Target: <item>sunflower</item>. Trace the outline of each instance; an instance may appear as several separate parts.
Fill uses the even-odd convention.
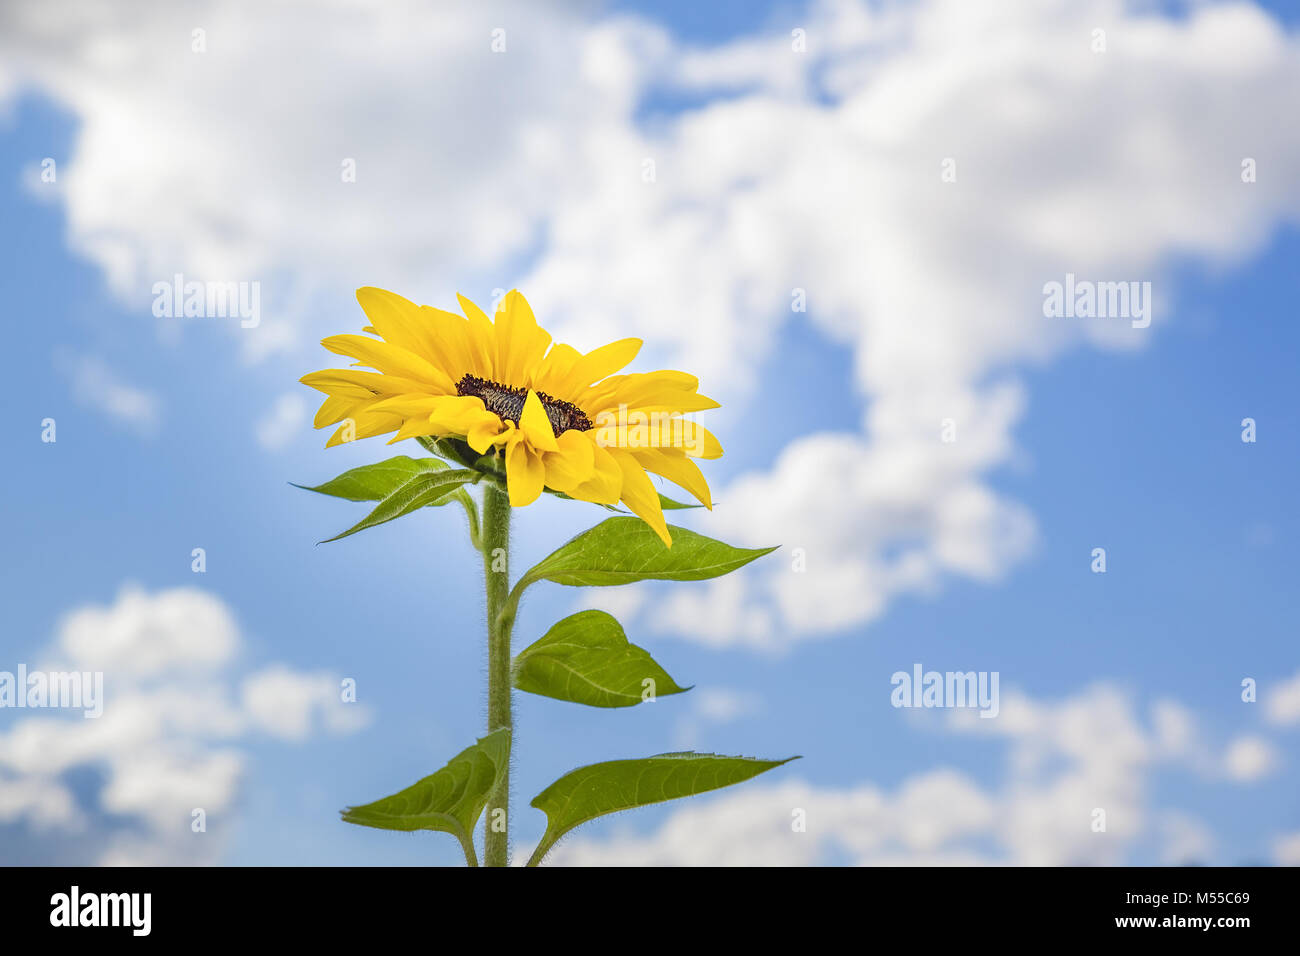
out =
[[[713,434],[684,416],[719,405],[699,392],[696,377],[673,370],[615,375],[635,358],[643,342],[625,338],[584,354],[565,344],[554,344],[519,291],[509,292],[494,321],[467,297],[457,296],[464,315],[415,304],[389,291],[362,287],[356,297],[371,324],[362,330],[376,337],[346,333],[322,340],[324,348],[356,360],[351,369],[330,369],[308,374],[301,381],[327,395],[313,422],[317,429],[342,422],[326,446],[396,431],[389,443],[419,437],[460,438],[477,453],[502,457],[510,505],[518,507],[533,503],[546,488],[573,498],[610,506],[621,503],[648,523],[668,546],[671,542],[659,497],[647,473],[668,478],[711,509],[710,489],[692,458],[718,458],[723,450]]]

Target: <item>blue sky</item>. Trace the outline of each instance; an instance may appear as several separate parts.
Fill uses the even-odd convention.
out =
[[[1135,211],[1133,232],[1154,237],[1104,253],[1043,227],[1040,263],[1079,263],[1105,279],[1153,279],[1161,295],[1149,335],[1118,341],[1067,334],[966,359],[1002,327],[990,325],[954,358],[936,344],[933,374],[981,407],[1006,382],[1021,402],[952,492],[974,485],[1033,528],[1003,554],[997,531],[983,571],[937,560],[921,584],[884,591],[878,611],[844,602],[848,625],[800,628],[774,593],[792,547],[808,545],[810,562],[847,560],[794,509],[786,525],[767,517],[753,476],[778,476],[781,454],[814,432],[880,441],[863,416],[909,398],[909,382],[862,364],[914,304],[903,292],[887,299],[899,312],[857,323],[855,295],[876,315],[868,288],[904,262],[963,306],[942,318],[953,335],[1016,302],[1023,324],[1062,322],[1037,315],[1037,285],[1062,273],[1027,267],[1034,284],[1005,291],[986,248],[1018,262],[1031,239],[1001,240],[1006,223],[962,218],[952,252],[900,234],[896,246],[866,246],[859,276],[843,261],[809,273],[810,315],[773,317],[697,315],[700,363],[719,377],[725,457],[708,467],[718,515],[681,520],[722,536],[746,522],[784,547],[745,594],[772,627],[765,642],[719,631],[712,642],[691,634],[661,588],[628,605],[627,632],[693,692],[610,713],[520,694],[516,705],[515,828],[521,850],[543,829],[527,798],[579,764],[683,748],[804,759],[752,783],[755,805],[702,797],[698,819],[672,804],[594,823],[561,849],[557,862],[749,862],[694,838],[723,820],[775,862],[1294,862],[1300,819],[1295,717],[1268,695],[1300,694],[1295,625],[1300,528],[1293,497],[1300,473],[1295,178],[1237,218],[1224,195],[1171,185],[1153,211]],[[387,834],[338,823],[337,809],[397,790],[439,766],[484,731],[481,571],[457,513],[434,510],[328,545],[314,544],[357,519],[360,508],[291,488],[397,452],[375,439],[328,451],[305,419],[264,443],[256,428],[304,372],[331,364],[313,341],[363,324],[347,289],[407,277],[423,302],[456,287],[482,303],[504,276],[531,278],[588,349],[605,330],[553,290],[567,211],[531,210],[528,242],[496,246],[453,267],[377,260],[355,206],[338,206],[339,232],[324,278],[284,251],[298,238],[292,225],[242,209],[272,142],[232,181],[170,156],[165,127],[138,173],[143,198],[113,205],[87,171],[110,145],[86,138],[97,100],[57,82],[67,67],[14,58],[17,82],[0,117],[0,293],[7,304],[9,414],[4,416],[4,670],[48,658],[74,609],[118,606],[128,584],[149,595],[196,587],[225,605],[239,628],[239,653],[177,684],[229,690],[268,668],[356,679],[365,725],[331,727],[323,705],[300,740],[269,725],[223,735],[172,728],[153,742],[175,754],[238,754],[238,787],[214,800],[206,836],[114,801],[112,779],[132,779],[129,757],[71,759],[53,776],[13,758],[31,715],[0,711],[0,789],[36,779],[71,793],[77,811],[50,827],[0,801],[0,857],[10,862],[93,862],[112,854],[238,864],[454,864],[460,851],[441,834]],[[708,81],[683,92],[662,80],[689,75],[691,49],[719,63],[754,36],[785,44],[789,28],[827,15],[795,5],[614,4],[582,15],[596,26],[628,13],[676,49],[633,86],[629,123],[667,124],[678,162],[661,162],[665,180],[690,160],[690,125],[718,122],[718,137],[745,134],[712,108],[737,95]],[[252,257],[265,299],[264,328],[241,331],[231,319],[154,319],[145,292],[153,279],[209,267],[226,233]],[[932,669],[1000,672],[1004,713],[987,728],[890,706],[890,675],[918,662]],[[844,521],[886,570],[933,532],[930,519],[904,520],[877,499],[844,505]],[[577,502],[545,501],[517,515],[514,566],[521,570],[603,514]],[[620,313],[608,330],[647,339],[647,363],[693,357],[666,310]],[[1300,169],[1300,143],[1285,133],[1265,143],[1269,105],[1240,99],[1238,109],[1258,118],[1260,138],[1224,147],[1230,156],[1261,154],[1282,171]],[[575,591],[546,585],[530,591],[514,639],[522,647],[578,604]],[[1124,207],[1123,167],[1098,159],[1098,173],[1022,189],[1084,189]],[[817,110],[822,94],[765,86],[740,65],[734,82],[760,105]],[[151,413],[112,414],[77,388],[109,379],[152,398]],[[201,140],[223,128],[202,103],[238,104],[240,89],[194,100],[195,125],[169,135]],[[224,188],[232,219],[214,231],[184,198]],[[830,71],[910,55],[903,38],[887,50],[836,50]],[[813,851],[787,836],[791,800],[810,804]],[[1076,807],[1111,806],[1112,833],[1094,836]],[[1280,71],[1300,69],[1296,37],[1278,23]],[[66,184],[43,194],[31,171],[52,156]],[[709,242],[722,262],[747,258],[734,232]],[[374,108],[365,122],[390,150],[403,139]],[[974,131],[956,139],[977,168],[989,155]],[[123,110],[140,88],[126,83],[104,109]],[[286,201],[331,207],[330,193],[308,191]],[[933,808],[970,794],[970,818]],[[782,494],[815,500],[827,487],[810,482]],[[1165,731],[1160,713],[1188,718],[1185,735]],[[1241,679],[1258,680],[1260,702],[1242,703]],[[1109,89],[1078,81],[1098,112]],[[1107,573],[1089,571],[1093,547],[1107,549]],[[120,269],[109,247],[128,250],[139,270]],[[682,194],[682,209],[708,205],[704,190]],[[1179,209],[1207,206],[1179,235]],[[39,440],[44,418],[57,420],[57,442]],[[194,547],[206,549],[207,572],[191,572]],[[1257,421],[1258,441],[1240,441],[1245,417]],[[917,322],[938,302],[917,291]],[[1078,233],[1112,237],[1086,215]],[[689,267],[691,251],[665,247],[664,255]],[[904,212],[911,218],[946,215],[924,204]],[[1222,244],[1201,226],[1223,215]],[[126,210],[110,228],[100,218],[104,206]],[[175,243],[188,224],[207,242]],[[959,299],[987,282],[989,302]],[[990,205],[1019,187],[989,186]],[[1121,13],[1110,33],[1122,56]]]

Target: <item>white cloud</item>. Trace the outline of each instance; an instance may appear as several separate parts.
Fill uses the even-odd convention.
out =
[[[742,642],[752,647],[767,648],[779,646],[770,617],[758,606],[752,593],[752,581],[745,576],[734,574],[707,585],[695,585],[679,587],[647,604],[644,614],[650,628],[658,632],[687,636],[692,640],[714,647],[723,647]]]
[[[253,353],[297,343],[317,292],[334,305],[332,315],[355,314],[349,292],[360,284],[391,285],[415,297],[447,299],[468,276],[485,276],[479,294],[512,279],[504,264],[535,244],[552,209],[588,188],[587,143],[629,115],[639,60],[620,56],[623,30],[615,23],[594,29],[580,20],[581,9],[557,2],[431,6],[411,0],[388,3],[382,17],[350,0],[328,0],[304,15],[296,4],[208,3],[200,11],[139,1],[105,5],[86,0],[51,9],[40,0],[17,0],[0,10],[0,52],[13,84],[35,86],[77,116],[80,126],[75,148],[60,175],[73,247],[103,267],[116,293],[146,309],[152,284],[180,272],[192,279],[261,281],[268,318],[240,338]],[[493,29],[505,28],[506,52],[492,52]],[[654,34],[638,30],[643,55],[653,55]],[[205,30],[205,53],[193,50],[192,30]],[[355,161],[355,182],[345,182],[345,161]]]
[[[1224,764],[1226,772],[1232,779],[1242,782],[1252,782],[1270,774],[1278,764],[1279,758],[1275,748],[1266,740],[1257,736],[1250,735],[1239,737],[1231,742],[1224,756]]]
[[[1157,768],[1190,771],[1208,779],[1211,775],[1192,749],[1169,746],[1170,702],[1152,708],[1151,718],[1143,721],[1132,700],[1115,686],[1099,683],[1060,701],[1039,701],[1017,693],[1005,694],[1001,714],[996,720],[981,720],[963,712],[938,725],[951,733],[975,735],[987,747],[1000,738],[1008,743],[991,785],[983,786],[958,769],[939,767],[907,777],[891,790],[866,782],[843,788],[818,787],[798,780],[750,783],[722,795],[692,799],[652,833],[637,833],[626,826],[600,838],[580,834],[563,842],[548,861],[563,865],[807,865],[841,861],[865,865],[1113,865],[1128,862],[1143,842],[1153,842],[1159,858],[1172,862],[1205,861],[1214,848],[1209,826],[1186,811],[1151,806],[1151,779]],[[1104,811],[1105,831],[1094,830],[1098,810]]]
[[[665,623],[683,634],[713,645],[737,643],[761,648],[843,628],[876,618],[896,594],[932,589],[945,572],[995,581],[1007,566],[1025,555],[1034,543],[1033,521],[1023,508],[999,498],[975,480],[969,456],[983,456],[980,436],[970,435],[964,445],[939,445],[937,427],[933,437],[873,443],[847,435],[817,434],[789,444],[769,472],[741,477],[720,495],[726,503],[702,521],[711,532],[727,540],[755,545],[785,542],[781,551],[763,560],[756,583],[742,584],[737,574],[688,592],[680,591],[666,599]],[[1008,398],[1006,410],[982,419],[1004,418],[1016,403]],[[775,620],[764,607],[777,609]]]
[[[242,698],[244,710],[256,726],[265,732],[287,740],[304,740],[319,725],[336,732],[345,732],[363,727],[365,713],[357,707],[340,707],[341,683],[334,675],[326,673],[301,674],[281,665],[267,668],[247,678],[242,684]]]
[[[73,796],[65,787],[51,780],[33,777],[6,778],[5,774],[0,774],[0,824],[26,818],[38,831],[58,825],[77,827],[77,821]]]
[[[51,645],[31,671],[103,671],[103,715],[93,719],[52,710],[21,711],[0,736],[0,823],[31,826],[38,834],[78,832],[93,814],[107,815],[116,822],[99,825],[78,851],[80,863],[189,863],[217,861],[245,778],[245,745],[260,732],[296,742],[320,731],[343,733],[359,728],[367,714],[340,700],[338,678],[324,673],[302,673],[277,664],[239,678],[236,665],[241,643],[237,626],[228,608],[215,596],[191,587],[149,593],[126,587],[110,607],[82,607],[65,616]],[[102,787],[92,796],[74,793],[67,782],[71,773],[94,769],[102,778]],[[196,840],[190,826],[194,809],[206,811],[208,831]]]
[[[70,382],[73,396],[79,404],[103,414],[116,423],[125,426],[146,437],[156,433],[161,420],[161,401],[156,394],[124,381],[99,357],[59,355],[55,361]]]
[[[436,8],[403,2],[378,19],[345,0],[320,3],[305,20],[292,7],[215,2],[206,8],[207,53],[190,51],[191,13],[85,2],[58,8],[32,0],[4,5],[0,41],[10,80],[35,85],[76,115],[80,130],[62,189],[72,244],[103,267],[115,290],[142,305],[150,283],[180,270],[193,278],[262,280],[269,318],[240,336],[252,353],[303,343],[308,316],[335,332],[354,285],[385,284],[418,299],[448,304],[456,286],[477,294],[518,284],[559,337],[586,347],[625,333],[645,335],[659,358],[693,370],[739,422],[781,335],[816,331],[852,351],[859,426],[837,434],[810,420],[774,463],[725,487],[705,527],[743,543],[803,546],[809,570],[796,575],[778,558],[700,591],[745,613],[709,616],[703,597],[675,597],[662,625],[714,646],[771,647],[872,622],[901,594],[931,591],[953,576],[995,582],[1033,551],[1035,524],[1026,508],[991,487],[990,476],[1016,459],[1014,432],[1027,402],[1020,372],[1076,347],[1140,349],[1170,320],[1176,296],[1164,266],[1174,260],[1238,263],[1300,211],[1300,127],[1278,122],[1300,77],[1300,43],[1251,5],[1199,5],[1176,19],[1109,0],[969,4],[947,0],[877,7],[850,0],[824,0],[800,18],[808,52],[792,52],[787,28],[691,48],[636,18],[583,20],[584,8],[556,4]],[[1085,279],[1154,282],[1153,326],[1137,330],[1125,319],[1044,319],[1041,287],[1071,272]],[[641,123],[638,106],[662,88],[702,96],[701,106]],[[1092,53],[1092,29],[1106,23],[1108,51]],[[507,53],[491,53],[491,29],[504,25]],[[1241,161],[1258,162],[1258,182],[1241,182]],[[356,159],[357,182],[342,182],[341,162]],[[807,293],[808,312],[791,313],[794,289]],[[956,160],[956,181],[941,181],[941,162]],[[948,418],[957,440],[940,440]]]
[[[156,677],[165,672],[188,670],[210,671],[230,662],[239,646],[238,626],[228,608],[216,596],[197,588],[177,588],[150,595],[135,586],[125,587],[114,604],[107,606],[90,605],[73,610],[61,620],[57,641],[58,650],[74,669],[108,671],[130,680]]]
[[[688,79],[745,91],[680,118],[641,147],[659,161],[655,186],[622,181],[560,211],[558,236],[526,283],[542,309],[572,316],[572,326],[594,331],[606,312],[654,311],[656,336],[676,340],[684,362],[728,383],[752,374],[783,322],[809,323],[853,349],[864,408],[862,434],[814,433],[791,443],[771,468],[741,478],[717,494],[723,504],[705,526],[742,543],[805,546],[809,570],[800,576],[772,558],[750,572],[779,627],[679,628],[704,643],[764,644],[871,622],[897,594],[934,588],[948,574],[993,581],[1031,552],[1033,516],[989,487],[986,476],[1014,458],[1013,432],[1026,401],[1014,369],[1042,362],[1070,347],[1138,348],[1169,320],[1174,299],[1163,265],[1188,254],[1210,261],[1236,261],[1256,250],[1275,224],[1297,217],[1300,134],[1271,120],[1300,76],[1300,46],[1262,13],[1247,6],[1197,8],[1178,21],[1130,11],[1118,3],[915,4],[870,12],[856,3],[821,4],[808,22],[809,54],[798,58],[785,44],[742,41],[708,53],[710,72],[693,53]],[[1151,329],[1133,329],[1128,321],[1045,319],[1041,286],[1066,274],[1155,283],[1156,313]],[[1239,178],[1242,157],[1252,156],[1281,175],[1247,185]],[[1094,55],[1089,46],[1094,25],[1107,23],[1108,52]],[[807,291],[808,316],[789,317],[791,291]],[[805,65],[805,86],[790,83],[784,72],[793,59]],[[941,182],[940,163],[956,160],[956,182]],[[830,78],[821,98],[810,88],[819,68]],[[955,442],[940,440],[946,418],[955,426]]]
[[[806,866],[826,862],[827,854],[838,852],[859,863],[936,862],[984,862],[972,851],[940,849],[945,842],[956,842],[988,828],[993,810],[984,794],[967,777],[952,771],[939,771],[915,777],[891,796],[868,784],[844,790],[820,789],[798,780],[775,785],[749,785],[726,796],[696,801],[673,814],[655,833],[643,837],[626,831],[601,841],[579,837],[565,841],[547,860],[556,865],[635,866]]]
[[[285,393],[278,397],[269,409],[267,413],[255,426],[255,435],[260,445],[270,451],[283,447],[296,437],[306,433],[304,426],[308,419],[308,409],[306,399],[300,392]]]
[[[1277,725],[1291,725],[1300,723],[1300,670],[1295,675],[1274,685],[1266,686],[1263,691],[1266,719],[1271,723]]]
[[[1300,866],[1300,831],[1278,837],[1274,840],[1273,847],[1274,860],[1280,866]]]

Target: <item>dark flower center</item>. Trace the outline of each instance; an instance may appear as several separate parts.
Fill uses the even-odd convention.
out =
[[[457,394],[461,396],[472,396],[480,398],[487,409],[503,420],[509,420],[518,426],[528,392],[526,388],[508,386],[472,375],[467,373],[457,384]],[[572,429],[582,431],[590,430],[593,426],[587,415],[577,406],[569,402],[554,398],[543,392],[537,393],[555,435],[559,436],[565,431]]]

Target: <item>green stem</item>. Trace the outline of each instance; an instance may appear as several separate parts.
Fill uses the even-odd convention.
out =
[[[549,840],[549,830],[541,840],[526,864],[527,867],[538,867],[547,853],[554,844],[554,840]]]
[[[487,606],[488,650],[488,733],[503,727],[512,729],[512,699],[510,637],[514,614],[503,615],[509,590],[508,557],[511,506],[505,490],[492,483],[484,483],[483,517],[480,533],[484,563]],[[489,867],[508,866],[509,785],[509,768],[508,764],[497,788],[489,797],[486,814],[484,864]],[[497,813],[497,809],[504,810],[504,819]]]
[[[472,834],[462,836],[458,835],[464,854],[466,858],[467,866],[474,868],[478,868],[478,863],[477,856]]]
[[[457,500],[462,504],[467,516],[470,540],[475,549],[482,551],[482,545],[480,537],[478,508],[474,500],[462,486],[456,493]]]

